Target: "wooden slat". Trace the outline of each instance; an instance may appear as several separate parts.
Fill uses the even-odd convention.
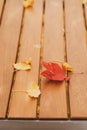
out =
[[[5,117],[5,114],[8,102],[9,94],[11,86],[13,73],[13,69],[12,64],[15,62],[16,54],[18,43],[20,31],[21,22],[22,14],[22,2],[24,1],[20,0],[7,0],[6,6],[4,12],[1,28],[0,26],[0,117]],[[16,6],[16,10],[15,8]]]
[[[3,7],[4,1],[5,0],[0,0],[0,22],[1,20],[1,16]]]
[[[64,61],[64,47],[63,30],[63,11],[62,4],[63,4],[61,0],[48,0],[44,2],[46,2],[45,15],[45,32],[44,37],[45,37],[44,41],[44,45],[43,60],[48,61]],[[67,118],[67,110],[66,97],[66,93],[65,82],[60,83],[58,82],[47,81],[45,78],[42,78],[41,81],[41,91],[42,93],[40,103],[40,118]]]
[[[85,9],[86,21],[86,30],[87,28],[87,4],[85,4]]]
[[[35,0],[34,7],[29,9],[27,9],[25,10],[24,23],[23,32],[21,40],[21,45],[20,50],[19,57],[18,61],[27,60],[28,60],[29,57],[32,57],[32,67],[31,71],[21,71],[16,73],[15,84],[14,82],[13,90],[26,90],[30,87],[29,84],[33,81],[37,82],[38,83],[39,64],[40,54],[40,47],[41,29],[42,19],[43,1],[41,0]],[[30,98],[26,93],[20,92],[13,92],[9,109],[9,117],[12,118],[18,117],[19,118],[35,118],[36,116],[36,112],[37,100],[35,99]]]
[[[65,9],[66,27],[66,31],[67,53],[67,59],[69,64],[71,64],[74,69],[74,72],[82,72],[85,74],[72,74],[69,87],[70,97],[70,105],[71,117],[74,118],[87,118],[87,47],[86,42],[85,27],[83,13],[82,6],[82,2],[79,0],[65,0]]]

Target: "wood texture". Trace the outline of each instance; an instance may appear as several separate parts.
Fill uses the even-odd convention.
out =
[[[20,71],[16,73],[15,82],[13,86],[13,90],[25,90],[29,89],[30,85],[30,83],[34,81],[38,83],[39,67],[40,51],[40,47],[41,31],[42,19],[43,1],[39,0],[35,0],[35,2],[33,8],[27,9],[25,11],[23,27],[22,35],[21,40],[21,44],[19,53],[18,62],[23,60],[25,61],[29,59],[30,56],[32,59],[32,67],[31,71]],[[34,118],[36,117],[36,113],[37,101],[38,100],[30,98],[26,93],[20,92],[14,92],[12,93],[11,102],[9,108],[9,117],[12,118]]]
[[[62,1],[58,0],[48,0],[47,2],[46,0],[45,17],[45,21],[44,38],[45,38],[44,41],[43,60],[48,61],[64,61],[64,49],[63,28],[63,5]],[[40,109],[40,118],[67,118],[67,112],[66,95],[66,91],[65,82],[59,82],[48,81],[44,78],[41,78],[41,92]]]
[[[65,7],[66,25],[66,34],[67,52],[67,58],[69,65],[70,63],[74,70],[74,72],[80,73],[83,72],[83,74],[72,74],[69,86],[70,98],[70,104],[71,118],[87,118],[87,59],[87,47],[86,42],[85,27],[83,13],[82,6],[82,2],[79,0],[65,0]]]
[[[0,22],[1,20],[1,16],[3,7],[4,1],[5,0],[0,0]]]
[[[85,10],[86,22],[86,30],[87,28],[87,3],[85,6]]]
[[[5,117],[7,105],[8,103],[9,96],[12,80],[13,73],[13,69],[12,65],[15,61],[17,49],[19,37],[20,31],[21,22],[22,14],[22,2],[24,1],[20,0],[7,0],[6,6],[4,12],[2,23],[0,29],[0,117]],[[15,8],[16,6],[16,10]]]

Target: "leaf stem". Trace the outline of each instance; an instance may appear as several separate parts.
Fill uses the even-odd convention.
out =
[[[16,93],[17,92],[23,92],[28,94],[28,91],[26,90],[14,90],[12,91]]]
[[[84,72],[72,72],[72,74],[84,74]]]

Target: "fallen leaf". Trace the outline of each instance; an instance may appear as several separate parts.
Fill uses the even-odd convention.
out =
[[[31,84],[29,89],[27,90],[14,90],[12,91],[16,93],[17,92],[21,92],[25,93],[29,96],[34,98],[38,98],[41,93],[41,92],[38,85],[34,82],[31,83],[33,84]]]
[[[82,3],[83,4],[87,4],[87,0],[83,0]]]
[[[43,76],[51,80],[59,81],[68,80],[71,78],[67,77],[67,71],[64,65],[60,66],[60,65],[56,63],[48,62],[43,61],[42,64],[46,69],[47,70],[45,70],[40,74]]]
[[[34,0],[24,0],[23,4],[24,8],[27,8],[33,6],[34,2]]]
[[[14,64],[14,68],[17,70],[30,70],[31,68],[32,67],[28,64],[22,63],[23,62]]]
[[[30,57],[28,61],[22,61],[21,63],[17,63],[13,65],[16,70],[30,70],[31,69],[31,65],[32,59]]]
[[[34,82],[33,82],[30,87],[28,91],[27,91],[29,96],[32,97],[37,98],[41,93],[38,85]]]
[[[63,64],[67,70],[67,71],[71,71],[72,73],[73,69],[72,66],[71,66],[66,62],[64,63]]]

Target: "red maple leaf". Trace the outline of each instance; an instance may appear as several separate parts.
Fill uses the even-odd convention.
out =
[[[40,74],[43,76],[51,80],[59,81],[68,80],[71,78],[67,77],[67,71],[65,67],[62,65],[61,67],[60,65],[56,63],[48,62],[43,61],[42,64],[46,69],[47,70],[45,70]]]

